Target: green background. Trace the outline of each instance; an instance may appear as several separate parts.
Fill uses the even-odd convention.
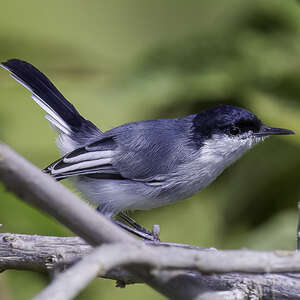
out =
[[[267,125],[288,128],[300,133],[300,5],[294,0],[257,0],[147,1],[95,1],[5,1],[0,2],[0,59],[18,58],[29,61],[45,73],[86,118],[92,121],[102,129],[106,130],[126,122],[165,117],[176,117],[198,112],[208,107],[221,103],[242,106],[257,114]],[[297,203],[300,197],[299,173],[300,163],[300,134],[294,136],[272,137],[248,153],[219,177],[217,181],[190,199],[166,207],[130,214],[149,229],[155,223],[161,224],[161,240],[219,248],[294,249],[296,245]],[[42,168],[59,157],[55,144],[55,135],[37,105],[31,100],[29,92],[10,78],[4,69],[0,74],[0,138],[36,165]],[[15,198],[0,187],[0,220],[2,232],[54,235],[69,235],[69,231],[52,219]],[[23,271],[6,271],[0,275],[0,299],[10,300],[29,299],[49,283],[49,279],[44,275]],[[114,281],[97,279],[76,299],[164,299],[160,295],[144,285],[129,286],[124,289],[114,288]]]

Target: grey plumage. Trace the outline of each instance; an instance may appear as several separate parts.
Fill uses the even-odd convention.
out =
[[[198,114],[191,115],[183,118],[153,120],[129,123],[110,130],[104,133],[89,121],[85,120],[77,111],[62,95],[46,77],[30,64],[15,59],[2,63],[3,67],[12,73],[12,77],[22,84],[33,93],[33,98],[47,113],[46,117],[59,133],[58,146],[64,156],[47,167],[45,171],[57,179],[72,178],[78,188],[88,200],[99,205],[102,213],[110,217],[124,210],[147,209],[164,205],[186,198],[199,191],[212,182],[222,171],[236,160],[244,153],[269,135],[274,134],[293,134],[290,130],[265,127],[253,113],[241,108],[224,105],[213,108]]]

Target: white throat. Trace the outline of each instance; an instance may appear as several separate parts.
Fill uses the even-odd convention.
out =
[[[185,192],[185,196],[194,194],[208,185],[213,181],[229,166],[255,145],[263,140],[265,138],[255,138],[252,136],[244,134],[246,135],[242,137],[230,137],[226,135],[213,135],[211,139],[207,140],[204,144],[193,156],[190,162],[177,170],[177,174],[180,181],[186,185]]]
[[[200,151],[200,155],[202,162],[208,161],[212,168],[216,168],[221,172],[235,161],[241,157],[244,153],[263,140],[265,138],[259,137],[254,137],[247,133],[242,136],[235,136],[231,137],[227,135],[213,135],[212,138],[206,141]]]

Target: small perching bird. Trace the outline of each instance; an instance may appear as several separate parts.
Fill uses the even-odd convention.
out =
[[[33,100],[46,111],[46,118],[59,133],[57,144],[63,156],[43,170],[58,180],[72,177],[77,187],[88,200],[98,205],[98,210],[107,217],[113,219],[116,215],[120,216],[134,228],[128,226],[123,223],[116,221],[122,227],[146,238],[153,239],[150,232],[135,222],[122,212],[129,210],[143,210],[161,206],[189,197],[198,192],[211,183],[226,168],[240,157],[248,150],[271,135],[286,135],[295,133],[290,130],[265,126],[254,114],[242,108],[225,105],[214,107],[197,114],[190,115],[186,117],[173,119],[161,119],[128,123],[104,132],[99,129],[91,122],[83,118],[50,81],[46,76],[29,63],[16,59],[12,59],[0,64],[3,68],[9,71],[11,76],[31,92]]]

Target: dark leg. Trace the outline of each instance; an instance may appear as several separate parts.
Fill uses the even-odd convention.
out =
[[[118,216],[127,222],[130,226],[127,225],[117,220],[112,219],[113,222],[119,226],[127,231],[140,237],[148,240],[155,241],[159,241],[158,237],[157,236],[152,234],[152,232],[148,231],[148,230],[137,223],[132,219],[125,214],[123,213],[119,213]],[[98,212],[103,214],[103,209],[99,206],[98,205],[97,210]]]
[[[118,215],[121,219],[125,221],[130,225],[139,231],[140,231],[147,234],[152,235],[152,232],[151,232],[139,224],[133,219],[129,217],[129,216],[122,212],[121,211]]]
[[[131,233],[136,235],[137,236],[141,237],[141,238],[149,240],[154,241],[154,238],[151,233],[149,234],[142,232],[121,222],[117,220],[113,220],[113,222],[122,228]]]
[[[152,236],[152,240],[158,242],[160,241],[159,236],[160,230],[159,225],[154,225],[152,231],[153,232],[151,232],[144,227],[139,224],[133,219],[131,218],[126,214],[122,212],[121,211],[118,215],[119,217],[125,221],[139,232],[140,232],[149,236]]]

